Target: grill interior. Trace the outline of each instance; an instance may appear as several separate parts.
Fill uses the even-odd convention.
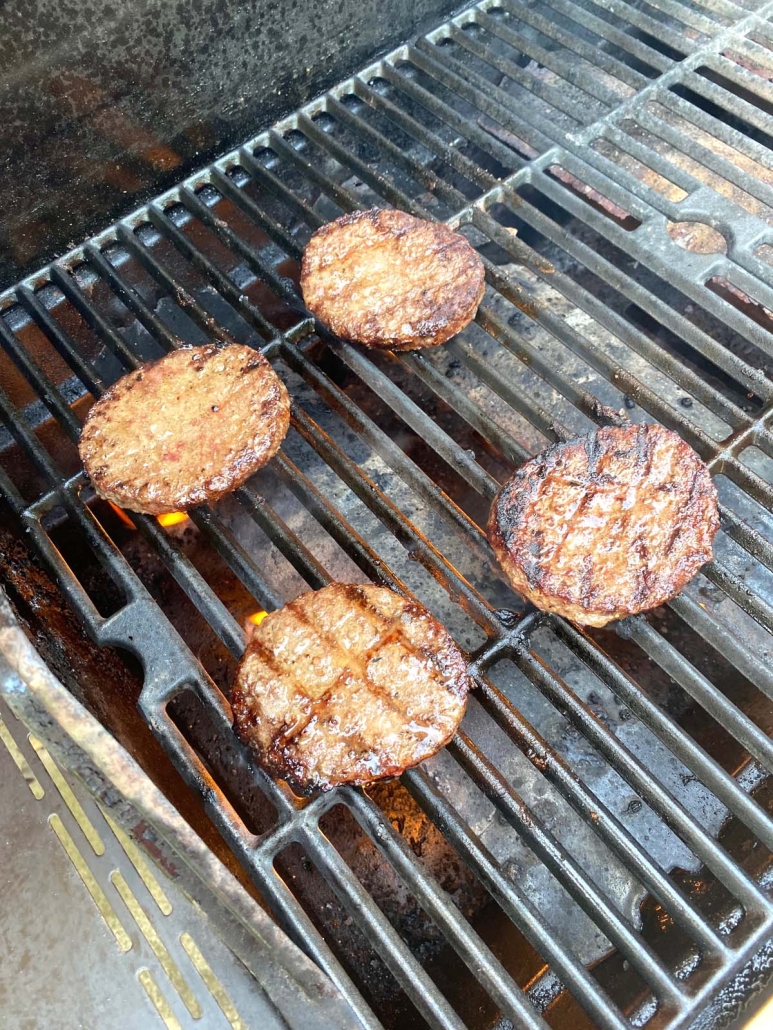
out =
[[[119,648],[132,675],[143,665],[139,710],[267,906],[343,992],[365,1026],[669,1027],[685,1026],[770,937],[771,792],[772,462],[773,255],[772,6],[726,0],[625,2],[484,0],[426,36],[406,45],[3,295],[0,344],[11,359],[2,370],[2,494],[33,551],[97,644]],[[446,751],[394,784],[300,800],[255,769],[232,735],[226,695],[248,617],[334,579],[370,579],[416,596],[446,623],[467,653],[477,684],[462,731]],[[481,529],[499,482],[546,444],[621,418],[659,422],[678,431],[708,463],[720,494],[722,523],[714,561],[669,607],[590,633],[522,606],[504,582]],[[215,338],[261,347],[286,382],[293,400],[292,429],[279,457],[215,511],[198,509],[176,527],[121,513],[95,498],[79,469],[76,441],[88,404],[123,372],[171,348]],[[333,338],[307,316],[297,292],[298,260],[311,233],[331,217],[377,203],[458,226],[487,262],[487,293],[474,325],[446,346],[428,353],[371,355]],[[5,578],[17,600],[27,569],[5,558]]]

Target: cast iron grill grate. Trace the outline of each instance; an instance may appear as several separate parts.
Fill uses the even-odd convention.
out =
[[[685,1026],[771,935],[773,909],[766,889],[773,825],[763,800],[773,755],[769,734],[772,531],[773,298],[772,6],[730,0],[520,4],[514,0],[486,0],[397,51],[4,295],[0,342],[28,385],[17,404],[3,391],[0,410],[8,435],[0,489],[63,592],[97,641],[129,649],[143,661],[143,715],[282,923],[337,984],[366,1026],[380,1025],[374,1013],[274,862],[283,849],[299,844],[428,1026],[460,1027],[463,1019],[319,826],[331,809],[344,805],[481,986],[499,1015],[517,1026],[547,1026],[563,987],[600,1027]],[[344,789],[302,802],[250,768],[250,782],[276,810],[270,825],[249,828],[174,715],[181,698],[194,696],[223,740],[231,735],[228,703],[114,542],[78,468],[74,449],[87,400],[154,353],[214,336],[260,346],[291,385],[294,430],[271,472],[318,527],[313,538],[275,506],[261,476],[237,493],[237,501],[304,585],[317,588],[332,578],[315,542],[320,530],[364,576],[427,599],[456,631],[479,685],[469,719],[443,759],[464,772],[476,801],[445,790],[442,764],[408,772],[402,783],[541,959],[540,974],[523,983],[477,931],[367,792]],[[715,563],[665,612],[592,637],[541,613],[513,614],[481,531],[483,512],[509,469],[545,445],[612,417],[619,411],[676,428],[708,462],[720,489],[723,525]],[[297,262],[311,232],[331,217],[377,202],[459,226],[486,258],[488,288],[475,326],[439,353],[376,357],[332,338],[309,319],[296,292]],[[614,984],[541,908],[531,880],[514,877],[471,814],[481,805],[514,833],[564,895],[569,926],[579,912],[620,959]],[[198,567],[154,519],[131,516],[169,572],[233,657],[244,650],[243,628]],[[195,525],[261,609],[285,603],[276,577],[243,546],[220,511],[191,512]],[[88,545],[122,597],[109,613],[102,612],[57,546],[54,529],[65,520]],[[606,880],[617,865],[647,894],[676,948],[644,933]],[[545,803],[547,788],[566,802],[602,849],[591,863],[558,831]],[[665,681],[710,727],[720,746],[707,750],[698,731],[651,686]],[[491,760],[484,740],[498,733],[530,768],[529,778]],[[620,809],[620,799],[659,827],[665,851]],[[735,852],[718,833],[727,815],[743,845]],[[547,708],[563,719],[557,738],[542,732]],[[704,870],[695,890],[676,866]],[[609,784],[589,776],[589,763],[603,766]],[[363,513],[389,533],[375,538]]]

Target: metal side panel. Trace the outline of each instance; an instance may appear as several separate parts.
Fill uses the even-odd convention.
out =
[[[0,701],[0,773],[4,787],[0,807],[0,890],[3,896],[0,934],[4,956],[0,971],[0,1026],[19,1028],[99,1027],[103,1030],[144,1030],[157,1022],[173,1029],[191,1026],[253,1028],[257,1030],[345,1030],[357,1024],[331,984],[279,930],[201,842],[120,745],[113,741],[44,666],[16,623],[5,597],[0,595],[0,692],[11,707]],[[163,875],[126,829],[143,821],[149,824],[153,850],[171,877]]]
[[[153,1027],[188,1028],[200,1021],[210,1030],[284,1030],[286,1025],[243,964],[235,960],[200,908],[193,905],[174,882],[160,872],[108,813],[95,802],[71,775],[61,770],[46,747],[19,722],[7,706],[0,702],[0,774],[4,786],[0,803],[0,889],[3,895],[3,962],[0,971],[0,1024],[9,1027],[54,1027],[63,1030],[97,1026],[104,1030],[149,1030]]]

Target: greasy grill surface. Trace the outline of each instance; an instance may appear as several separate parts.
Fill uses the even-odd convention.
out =
[[[459,1027],[463,999],[452,1004],[319,826],[331,806],[343,806],[455,954],[482,1011],[530,1028],[554,1024],[613,1026],[684,1026],[771,935],[773,913],[766,887],[773,826],[763,802],[773,755],[770,717],[771,480],[773,163],[770,156],[771,6],[730,0],[522,4],[515,0],[487,0],[398,51],[5,295],[0,341],[19,374],[6,373],[0,408],[8,433],[0,489],[94,639],[140,652],[146,676],[141,711],[280,920],[340,987],[367,1027],[378,1024],[320,907],[303,908],[294,877],[276,874],[276,857],[297,845],[421,1020],[434,1027]],[[216,737],[231,739],[230,711],[199,639],[182,642],[114,542],[120,531],[110,510],[90,505],[75,450],[85,408],[123,372],[184,342],[203,343],[213,334],[264,349],[293,397],[291,433],[270,467],[236,494],[239,510],[265,541],[260,560],[239,542],[226,509],[193,511],[194,526],[258,608],[270,609],[342,575],[384,583],[427,603],[455,634],[478,681],[462,730],[444,753],[402,781],[492,899],[492,905],[534,958],[518,970],[454,902],[373,795],[347,788],[302,802],[248,769],[249,794],[266,796],[276,819],[249,828],[171,711],[192,691]],[[483,532],[489,503],[516,465],[553,443],[606,422],[610,409],[677,430],[706,461],[719,491],[722,523],[714,563],[667,608],[592,637],[555,618],[522,611],[497,572]],[[312,232],[331,219],[376,203],[458,226],[485,258],[488,289],[473,327],[431,355],[370,356],[314,327],[296,290],[301,253]],[[222,648],[238,659],[244,648],[243,629],[199,565],[153,519],[137,516],[135,523]],[[96,606],[85,571],[66,561],[55,536],[62,526],[79,536],[114,585],[110,606]],[[562,901],[552,921],[542,903],[547,889]],[[610,960],[586,966],[614,947]]]

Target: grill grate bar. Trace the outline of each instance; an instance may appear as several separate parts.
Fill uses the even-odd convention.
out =
[[[588,120],[589,110],[583,111],[578,101],[566,98],[556,86],[552,86],[533,76],[511,60],[495,53],[471,33],[451,25],[447,37],[463,50],[479,59],[508,79],[516,83],[528,93],[540,99],[544,104],[561,112],[578,125],[582,125]],[[592,113],[599,117],[611,106],[608,94],[585,79],[583,91],[587,94],[586,103]],[[556,72],[556,62],[549,53],[533,44],[521,40],[520,49],[525,55]],[[506,30],[502,29],[480,12],[472,12],[465,24],[485,28],[501,40],[507,43]],[[569,73],[574,86],[583,79],[580,75]],[[501,91],[501,84],[493,88]]]
[[[479,527],[438,488],[423,471],[411,461],[400,448],[353,404],[345,394],[332,384],[299,350],[286,346],[282,349],[282,355],[290,367],[301,375],[333,408],[376,452],[400,477],[432,511],[436,513],[461,534],[467,542],[484,561],[488,559],[488,552],[484,545]]]
[[[188,239],[172,222],[167,211],[163,211],[157,205],[151,205],[147,212],[150,223],[200,272],[211,282],[216,289],[264,339],[269,339],[275,335],[275,329],[234,283],[204,255]]]
[[[635,90],[642,88],[647,82],[646,77],[628,65],[601,49],[586,42],[580,35],[568,32],[537,11],[529,8],[518,0],[505,0],[502,6],[515,18],[537,30],[547,37],[561,44],[564,49],[576,53],[586,61]],[[511,29],[493,19],[483,10],[478,11],[476,16],[480,23],[514,47],[519,49],[521,37]],[[598,88],[581,73],[575,85],[582,89],[595,89],[594,96],[609,106],[615,106],[620,98]],[[563,66],[553,68],[559,75],[563,75]],[[530,53],[539,63],[543,63],[540,56]],[[549,55],[549,51],[539,48],[539,54]]]
[[[153,517],[132,513],[132,519],[149,540],[180,587],[201,612],[223,643],[235,657],[240,657],[244,649],[244,634],[242,628],[220,600],[204,578]]]
[[[724,531],[750,554],[769,569],[773,570],[773,545],[756,530],[736,516],[734,512],[726,506],[720,503],[719,509]]]
[[[623,0],[593,0],[594,5],[619,18],[625,23],[642,31],[655,40],[661,39],[664,28],[663,23],[640,10],[635,9]],[[697,43],[691,40],[681,31],[674,26],[669,26],[669,48],[686,55],[690,54],[696,49]],[[651,7],[656,5],[647,5]]]
[[[555,936],[551,933],[534,907],[518,887],[507,880],[491,857],[440,792],[432,785],[426,773],[420,769],[408,771],[403,777],[406,786],[422,807],[435,818],[439,818],[450,842],[472,867],[476,868],[491,894],[532,945],[545,957],[564,983],[600,1026],[621,1030],[629,1024],[584,968],[577,965]]]
[[[627,52],[647,66],[658,72],[663,72],[673,67],[673,62],[657,50],[638,39],[632,34],[615,27],[609,22],[595,15],[588,4],[588,9],[579,6],[571,0],[546,0],[547,5],[558,13],[568,18],[579,26],[584,26],[596,33],[600,38]],[[508,2],[504,0],[503,6],[510,10],[514,10]],[[522,17],[520,5],[517,9],[517,16]],[[641,88],[645,83],[640,83],[636,88]]]
[[[434,94],[430,92],[389,63],[383,63],[379,68],[379,74],[394,88],[419,104],[439,120],[445,123],[471,142],[485,154],[499,163],[503,168],[515,171],[524,164],[524,160],[489,134],[481,130],[477,124],[464,117]],[[495,183],[490,187],[495,189]]]
[[[528,143],[548,141],[557,142],[563,138],[563,131],[556,125],[556,112],[540,112],[535,105],[519,105],[517,118],[513,114],[512,98],[504,88],[477,72],[453,55],[455,50],[450,47],[440,48],[439,44],[447,39],[460,44],[454,37],[454,30],[452,25],[447,33],[431,42],[425,37],[417,40],[415,49],[410,50],[411,60],[424,70],[441,81],[445,78],[449,87],[457,81],[465,83],[466,98],[483,113],[495,118],[507,128],[511,128]],[[470,53],[473,41],[459,32],[465,49]],[[487,63],[493,66],[500,59],[489,52]],[[535,95],[542,91],[541,84],[538,80],[533,88]],[[580,126],[585,122],[579,117],[571,120]],[[510,70],[516,72],[517,66]]]
[[[440,993],[423,967],[405,947],[401,939],[381,911],[373,905],[367,893],[332,845],[319,832],[307,845],[307,850],[349,912],[369,939],[377,941],[379,953],[402,988],[430,1025],[445,1030],[464,1030],[464,1024]],[[526,1002],[518,1008],[518,1017],[528,1019],[527,1025],[537,1027],[544,1024],[535,1020],[528,1011]]]
[[[710,53],[706,55],[704,67],[716,72],[737,87],[756,95],[769,104],[773,99],[773,91],[769,82],[744,68],[735,62],[730,60],[720,53]]]
[[[148,247],[141,244],[136,235],[125,226],[119,225],[116,231],[118,240],[149,274],[170,293],[185,312],[208,335],[230,343],[236,342],[231,334],[183,287],[168,273],[160,262],[156,260]],[[143,308],[147,311],[146,307],[143,303]]]
[[[483,383],[493,392],[521,414],[549,440],[568,438],[572,434],[544,408],[535,401],[522,389],[504,380],[489,363],[479,357],[473,347],[462,336],[447,345],[451,354],[460,361]],[[476,321],[495,339],[520,359],[520,350],[500,320],[485,310],[481,313],[480,308]]]
[[[736,3],[731,0],[699,0],[701,7],[705,8],[711,12],[716,13],[730,20],[738,20],[745,17],[748,13],[748,8]]]
[[[751,683],[769,697],[773,698],[773,677],[767,667],[763,666],[755,655],[742,645],[732,633],[717,625],[716,621],[693,599],[683,594],[669,603],[672,609],[715,650],[725,655]]]
[[[280,247],[286,252],[295,256],[300,252],[296,240],[282,227],[274,220],[268,217],[256,203],[226,175],[214,166],[211,172],[211,181],[221,195],[229,200],[254,222]]]
[[[410,62],[433,79],[478,109],[481,113],[490,117],[540,151],[546,149],[553,141],[549,127],[534,119],[524,117],[522,110],[517,117],[512,112],[507,94],[476,73],[470,72],[444,52],[440,59],[435,53],[438,48],[427,42],[419,40],[416,46],[407,48]]]
[[[503,346],[526,364],[547,383],[591,419],[598,418],[599,404],[595,397],[588,391],[571,380],[554,367],[524,335],[508,325],[484,303],[480,306],[476,320],[480,326]],[[501,295],[518,307],[523,295],[519,287],[509,284],[503,275],[489,264],[486,271]],[[574,338],[573,331],[557,322],[553,323],[560,332],[554,335],[563,342]],[[536,414],[539,408],[534,401],[528,405]],[[551,424],[559,431],[559,422],[554,417]],[[543,416],[539,411],[538,417],[542,422]]]
[[[688,27],[711,36],[716,32],[718,26],[716,22],[676,0],[653,0],[650,6]]]
[[[17,295],[19,303],[31,317],[34,323],[39,327],[89,391],[95,397],[99,397],[106,387],[103,378],[96,374],[90,364],[82,358],[74,342],[50,314],[29,287],[21,286]]]
[[[352,79],[351,88],[354,95],[371,109],[385,116],[429,151],[482,190],[487,191],[494,188],[499,184],[497,179],[448,143],[444,143],[440,138],[381,94],[367,85],[362,78]],[[342,95],[346,95],[346,90],[342,90]]]
[[[5,391],[0,388],[0,417],[10,433],[38,473],[55,489],[59,489],[62,484],[62,476],[54,465],[46,449],[31,429],[23,415],[13,404]]]
[[[572,897],[653,988],[661,999],[673,1004],[679,997],[680,991],[675,981],[652,950],[635,933],[571,856],[548,830],[536,814],[532,812],[502,774],[486,759],[464,732],[459,732],[448,746],[451,754],[485,795],[505,817],[509,823],[542,861],[561,885],[571,892]]]
[[[701,188],[703,184],[693,174],[673,163],[651,147],[644,145],[629,132],[612,125],[606,125],[600,136],[610,141],[651,169],[689,194]],[[588,162],[643,201],[677,221],[682,217],[679,202],[672,201],[605,156],[592,149],[587,154]],[[637,122],[644,127],[648,121],[658,122],[669,137],[669,143],[682,139],[667,123],[653,117],[643,109],[636,113]]]
[[[625,674],[576,630],[555,622],[554,628],[558,637],[568,643],[581,658],[669,748],[742,822],[750,828],[769,850],[773,850],[773,826],[758,804],[744,792],[732,778],[690,738],[681,732],[672,719],[635,687]],[[665,641],[659,637],[657,658],[663,653]]]
[[[681,278],[675,270],[672,261],[653,250],[646,254],[640,249],[634,234],[628,234],[612,222],[546,176],[541,176],[539,182],[540,192],[583,221],[602,236],[619,248],[639,257],[656,274],[665,282],[674,282],[687,297],[765,352],[770,353],[773,347],[765,330],[752,322],[733,306],[703,286],[695,284],[687,277]],[[729,365],[734,364],[730,355],[724,362]],[[605,194],[613,194],[612,190],[604,189]],[[755,378],[759,380],[762,376],[759,372]],[[715,264],[721,266],[718,259]]]
[[[294,166],[310,181],[329,194],[342,211],[346,212],[366,208],[368,204],[350,190],[333,181],[329,177],[324,175],[313,162],[308,160],[289,142],[277,131],[272,130],[267,135],[267,144],[279,156],[290,164]]]
[[[358,177],[392,205],[425,219],[432,219],[432,215],[420,204],[403,191],[394,185],[386,175],[373,170],[371,166],[354,155],[344,147],[328,133],[323,130],[308,116],[302,114],[298,116],[299,130],[323,152],[327,152],[344,167],[352,170]],[[320,185],[327,193],[330,186],[330,180],[323,176],[319,176]]]
[[[355,1015],[366,1030],[382,1030],[382,1026],[350,978],[317,931],[309,917],[274,870],[270,867],[261,882],[264,894],[291,938],[325,973],[351,1007]]]
[[[328,97],[325,103],[325,110],[341,124],[377,147],[381,153],[387,154],[394,164],[410,174],[414,179],[436,195],[450,207],[456,209],[465,207],[468,199],[457,189],[447,184],[437,175],[410,157],[381,133],[353,114],[334,97]]]
[[[757,725],[728,700],[722,692],[693,668],[673,646],[666,641],[644,619],[633,623],[629,635],[649,654],[653,655],[674,681],[680,684],[686,692],[696,700],[763,765],[769,770],[773,769],[773,742]]]
[[[689,90],[696,94],[704,100],[710,101],[731,114],[742,119],[753,127],[764,133],[769,126],[767,116],[757,108],[736,94],[729,92],[708,79],[698,74],[692,73],[685,77],[685,84]]]
[[[524,448],[477,405],[470,401],[468,395],[439,372],[430,361],[419,355],[398,355],[399,362],[433,390],[436,396],[440,397],[464,418],[466,422],[478,432],[504,456],[515,465],[519,465],[530,456],[528,451]],[[455,355],[464,353],[460,348],[448,349]]]
[[[324,224],[324,219],[315,212],[305,201],[300,198],[276,175],[253,154],[247,146],[240,150],[238,155],[239,165],[245,169],[260,185],[276,196],[293,211],[296,217],[303,221],[314,230]],[[296,240],[291,236],[293,246],[296,246]],[[268,137],[265,143],[269,144]]]
[[[751,36],[738,38],[733,41],[732,53],[743,57],[747,57],[764,71],[770,70],[771,62],[769,47],[759,42],[759,38],[764,38],[764,33],[758,32],[758,40]],[[732,58],[725,51],[722,55],[726,60],[731,60],[735,63],[739,63],[736,58]]]
[[[190,510],[189,516],[194,523],[207,537],[229,568],[258,602],[263,609],[272,610],[283,606],[283,599],[259,571],[253,560],[234,535],[211,510],[203,507]]]
[[[330,577],[324,568],[298,537],[254,489],[246,485],[237,490],[235,496],[268,538],[296,569],[312,589],[318,589],[330,583]]]
[[[711,411],[732,425],[747,425],[751,421],[747,413],[708,384],[697,374],[632,327],[624,318],[595,298],[558,269],[551,267],[549,271],[532,263],[533,271],[579,308],[585,311],[655,368],[674,381],[679,383]],[[701,354],[705,355],[719,366],[727,352],[706,334],[686,320],[653,295],[631,289],[620,272],[599,256],[594,268],[597,275],[678,335]],[[476,213],[472,223],[490,238],[517,258],[509,236],[490,216]],[[535,311],[536,320],[561,342],[579,338],[579,334],[568,334],[563,320],[555,318],[550,310],[542,306]],[[535,211],[534,225],[548,237],[551,225],[524,200],[523,213],[528,222]],[[608,362],[597,368],[613,381],[630,376],[625,370]],[[577,256],[587,256],[589,251],[583,244],[575,241],[567,245],[567,251]],[[754,376],[756,386],[759,378],[749,366],[742,364],[744,375]],[[591,351],[586,345],[581,352],[587,358]],[[648,403],[658,404],[658,398],[648,397]],[[773,400],[773,383],[768,392]],[[763,388],[760,396],[765,397],[767,393]]]
[[[18,340],[8,327],[5,318],[0,315],[0,344],[52,414],[63,428],[69,438],[77,443],[80,433],[80,422],[46,373],[35,359],[23,348]]]
[[[0,494],[10,510],[17,518],[21,519],[27,507],[26,502],[4,469],[0,468]]]
[[[446,905],[442,890],[429,878],[402,838],[362,794],[351,792],[350,803],[353,812],[374,843],[386,856],[411,891],[422,899],[422,906],[443,932],[460,956],[487,988],[491,995],[515,1023],[536,1030],[548,1030],[544,1020],[528,1007],[520,990],[454,906]],[[570,958],[570,963],[578,979],[585,979],[588,973]],[[617,1022],[608,1018],[602,1026],[617,1027]],[[406,776],[409,782],[414,773],[410,771]]]
[[[483,10],[476,10],[470,14],[470,22],[483,28],[492,36],[501,40],[539,65],[549,69],[606,109],[614,107],[619,101],[620,97],[587,74],[590,69],[580,64],[577,70],[556,58],[556,51],[551,51],[524,36],[520,36],[505,24],[493,18]],[[531,14],[524,8],[517,9],[511,4],[506,8],[517,17],[552,38],[590,63],[593,70],[607,71],[614,77],[618,70],[617,63],[604,52],[583,43],[580,39],[565,33],[538,14]],[[583,113],[574,102],[569,111],[563,106],[558,107],[582,125],[588,120],[589,112]],[[453,27],[452,38],[458,43],[472,47],[474,38]],[[536,93],[533,76],[527,75],[525,83],[527,89]],[[495,58],[482,47],[482,59],[494,64]],[[507,61],[508,66],[513,66],[513,61]],[[503,73],[513,78],[502,68]],[[556,90],[550,93],[555,96]]]
[[[261,258],[254,248],[242,240],[234,230],[230,228],[226,222],[216,217],[210,209],[192,189],[183,188],[180,198],[183,205],[227,247],[241,256],[245,262],[260,280],[268,285],[271,290],[298,312],[302,312],[302,307],[290,284],[276,273]]]
[[[535,766],[587,822],[595,832],[641,881],[707,952],[721,955],[725,950],[725,944],[714,929],[698,912],[683,893],[597,796],[591,792],[563,759],[555,753],[536,730],[486,677],[477,677],[477,700]]]
[[[739,577],[733,575],[716,560],[705,569],[705,576],[718,586],[741,608],[763,627],[769,630],[773,629],[773,609],[763,600],[757,596],[752,594]]]
[[[161,318],[148,308],[135,289],[127,284],[104,254],[93,245],[88,245],[85,250],[85,255],[89,263],[109,285],[124,305],[136,316],[147,331],[160,342],[165,350],[173,350],[183,345],[183,341],[175,334],[169,330]]]
[[[733,162],[706,147],[691,140],[691,157],[703,166],[773,209],[773,188],[762,180],[745,175]],[[640,160],[689,192],[702,188],[703,184],[696,178],[619,130],[609,128],[607,135]],[[684,145],[684,134],[672,125],[643,108],[636,115],[638,123],[677,150]],[[648,191],[647,199],[665,212],[671,206],[663,204],[663,198],[655,191]],[[685,102],[673,106],[682,113],[684,106],[691,107]],[[670,209],[679,216],[679,206]],[[743,253],[738,251],[736,261]]]
[[[710,838],[685,808],[657,781],[624,744],[611,733],[579,699],[567,684],[548,671],[533,654],[520,647],[512,650],[510,655],[517,665],[567,719],[569,719],[643,800],[656,811],[702,862],[740,899],[749,913],[759,914],[763,906],[763,898],[757,887],[716,842]],[[638,704],[635,712],[650,729],[655,729]]]
[[[122,337],[107,321],[81,290],[73,273],[53,264],[50,271],[51,279],[83,319],[87,326],[103,340],[126,371],[138,368],[141,362],[126,345]]]
[[[668,91],[658,97],[658,104],[671,113],[682,118],[704,132],[768,169],[772,167],[770,153],[762,144],[672,91]],[[712,152],[706,147],[697,148],[697,144],[691,141],[691,151],[700,154],[701,162],[711,160]],[[642,105],[637,109],[635,117],[645,126],[644,118],[650,114],[646,106]],[[757,189],[759,184],[750,178],[742,180],[744,190],[751,191]],[[684,138],[680,137],[680,147],[684,146]],[[652,131],[659,131],[654,126]],[[658,124],[654,121],[653,126]]]
[[[461,451],[453,438],[438,426],[431,417],[409,398],[368,358],[361,351],[346,343],[333,344],[336,352],[350,369],[399,415],[401,419],[423,439],[480,494],[491,500],[498,490],[498,484],[478,463],[465,452]]]
[[[715,473],[722,472],[737,485],[766,508],[770,508],[773,495],[773,489],[770,484],[763,480],[747,467],[741,463],[732,452],[732,448],[741,451],[755,442],[751,433],[733,444],[731,450],[721,452],[714,458],[707,462],[708,467]]]
[[[296,408],[294,412],[294,424],[302,436],[337,473],[343,481],[409,551],[449,592],[454,594],[465,611],[486,631],[493,633],[499,629],[499,624],[490,607],[460,574],[362,471],[304,412]]]
[[[279,473],[284,482],[323,528],[359,568],[379,582],[406,596],[409,592],[407,587],[381,559],[378,555],[357,532],[324,497],[298,467],[281,453],[277,457]]]
[[[596,254],[580,240],[562,236],[554,223],[526,201],[522,201],[519,212],[525,220],[548,239],[561,245],[566,252],[580,261],[590,261],[595,273],[632,302],[659,320],[721,369],[729,374],[748,390],[753,392],[766,401],[773,399],[773,386],[763,375],[733,353],[722,347],[688,321],[636,284],[625,280],[625,276],[601,256]],[[739,409],[725,408],[725,412],[732,413],[740,424],[749,423],[749,417]],[[647,408],[655,404],[654,410],[662,409],[665,413],[670,408],[654,395],[647,401]],[[708,407],[719,404],[716,393],[712,400],[704,384],[701,399],[705,399]],[[558,273],[555,279],[557,286],[566,282]],[[686,428],[692,424],[683,418],[681,428]],[[719,406],[716,413],[724,414]],[[669,413],[673,420],[674,416],[672,408]],[[696,377],[691,376],[691,387]],[[653,353],[654,348],[649,348],[649,353]]]

